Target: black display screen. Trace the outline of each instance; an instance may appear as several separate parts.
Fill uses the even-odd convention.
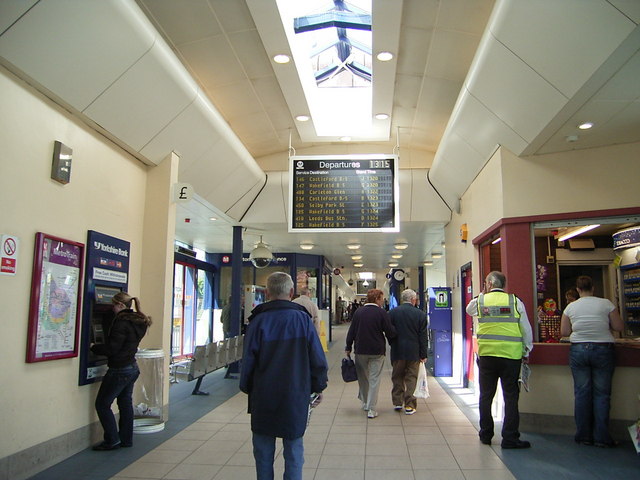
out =
[[[290,186],[289,231],[356,231],[360,232],[373,231],[399,231],[397,200],[397,156],[370,155],[365,156],[304,157],[292,157]]]

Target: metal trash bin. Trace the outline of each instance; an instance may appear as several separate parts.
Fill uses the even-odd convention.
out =
[[[133,429],[134,433],[142,434],[158,432],[164,430],[163,405],[164,371],[164,352],[160,349],[139,349],[135,356],[140,370],[140,375],[135,384],[133,393],[134,425]]]

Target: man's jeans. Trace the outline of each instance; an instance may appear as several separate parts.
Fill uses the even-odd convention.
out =
[[[134,384],[140,373],[136,363],[120,368],[109,368],[103,379],[95,401],[95,408],[104,431],[104,443],[111,446],[119,443],[128,446],[132,445],[133,433],[133,411],[132,396]],[[119,422],[119,433],[114,414],[111,409],[111,405],[116,397],[120,415]]]
[[[254,433],[252,438],[253,444],[253,452],[256,466],[257,480],[274,480],[273,462],[274,463],[276,437]],[[304,461],[303,436],[295,439],[283,439],[283,450],[285,462],[284,480],[302,480],[302,472]]]
[[[608,430],[610,404],[611,386],[615,365],[614,343],[572,343],[570,349],[570,364],[574,381],[576,433],[574,438],[578,442],[591,442],[609,444],[613,441]]]

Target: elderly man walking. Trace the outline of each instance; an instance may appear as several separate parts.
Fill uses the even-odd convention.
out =
[[[401,294],[401,305],[388,312],[396,332],[396,337],[391,342],[392,384],[392,402],[396,411],[401,411],[404,405],[405,414],[411,415],[416,412],[417,400],[414,396],[420,363],[427,360],[427,315],[415,306],[418,300],[416,291],[407,288]]]
[[[273,468],[276,437],[283,439],[285,465],[284,479],[301,480],[304,460],[303,449],[303,437],[307,424],[311,393],[320,393],[326,388],[328,366],[324,352],[310,316],[304,307],[290,301],[294,291],[293,281],[287,273],[274,272],[267,279],[267,302],[257,306],[252,312],[245,340],[240,381],[240,389],[249,395],[248,400],[253,438],[253,450],[258,480],[271,480],[275,477]]]

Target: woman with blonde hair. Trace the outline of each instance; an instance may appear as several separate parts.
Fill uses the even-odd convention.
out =
[[[96,354],[106,356],[108,360],[108,370],[103,379],[95,401],[95,408],[104,431],[103,441],[92,448],[95,450],[111,450],[123,447],[131,447],[133,436],[133,409],[132,396],[134,384],[140,373],[135,358],[139,343],[146,333],[152,322],[150,317],[146,316],[141,310],[139,300],[125,292],[119,292],[113,296],[112,301],[115,316],[108,331],[106,342],[102,344],[92,344],[91,351]],[[111,405],[116,398],[120,415],[118,425],[111,409]],[[135,303],[135,312],[131,307]]]

